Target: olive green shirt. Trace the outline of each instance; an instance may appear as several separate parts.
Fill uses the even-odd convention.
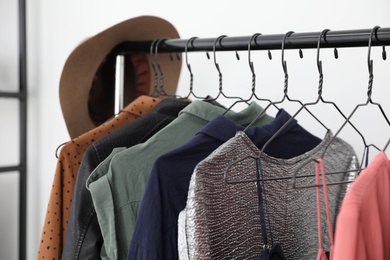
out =
[[[126,259],[127,254],[146,184],[154,162],[158,157],[178,147],[193,138],[200,129],[217,116],[224,113],[225,109],[203,101],[194,101],[179,113],[179,117],[154,135],[146,142],[116,153],[105,160],[89,177],[86,184],[91,193],[98,220],[104,240],[103,248],[101,254],[102,259]],[[225,116],[237,124],[247,125],[264,110],[257,103],[253,102],[247,108],[239,112],[228,111]],[[256,120],[255,125],[260,126],[271,122],[273,118],[265,114],[260,118]],[[105,173],[99,169],[108,169]]]

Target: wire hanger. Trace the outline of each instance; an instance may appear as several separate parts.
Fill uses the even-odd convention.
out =
[[[287,37],[288,37],[295,32],[289,30],[284,36],[282,42],[281,53],[281,57],[282,65],[284,73],[284,94],[283,98],[279,101],[269,103],[267,107],[244,129],[244,132],[253,125],[253,124],[257,119],[262,117],[270,106],[278,104],[283,103],[285,99],[291,102],[298,102],[303,107],[303,103],[299,100],[294,100],[288,97],[288,80],[287,63],[284,59],[285,42]],[[233,162],[226,167],[224,174],[226,183],[228,180],[228,172],[230,168],[236,164],[248,159],[255,160],[257,169],[259,166],[261,171],[261,156],[264,152],[265,146],[269,144],[269,142],[273,140],[281,131],[277,131],[266,143],[262,148],[258,156],[246,156]],[[287,177],[267,178],[262,178],[261,181],[280,180],[287,179],[291,179],[291,175]],[[241,181],[241,180],[230,182],[231,183],[238,183],[251,182],[260,181],[257,179],[253,180],[245,180]],[[321,122],[306,108],[307,112],[311,115],[322,125],[327,129],[325,125]]]
[[[159,40],[162,40],[160,39],[157,39],[153,40],[150,46],[150,60],[154,75],[154,90],[152,94],[150,95],[153,97],[157,97],[161,95],[162,95],[158,87],[158,75],[155,62],[154,61],[153,55],[154,51],[154,47]]]
[[[187,96],[183,98],[188,99],[191,95],[194,97],[198,99],[206,99],[209,97],[201,97],[196,95],[193,90],[193,84],[194,78],[193,80],[193,75],[191,67],[191,65],[188,61],[188,47],[190,43],[193,48],[193,41],[199,37],[191,37],[187,42],[185,48],[185,54],[186,64],[188,71],[190,74],[190,83],[189,92]]]
[[[292,31],[288,31],[284,36],[282,41],[281,54],[281,58],[282,66],[284,73],[284,94],[281,100],[269,103],[265,109],[244,129],[244,132],[252,126],[257,120],[263,116],[271,105],[275,106],[284,102],[286,99],[291,102],[295,102],[301,104],[299,105],[303,106],[303,104],[300,100],[296,100],[292,99],[288,96],[288,79],[289,77],[287,69],[287,63],[284,58],[285,46],[285,42],[287,37],[288,37],[295,32]],[[325,128],[327,129],[327,127],[313,114],[305,107],[304,107],[307,112],[317,121]],[[276,136],[276,135],[272,137],[271,136],[272,141]]]
[[[231,105],[224,113],[223,115],[224,115],[229,111],[238,103],[244,102],[248,103],[249,102],[254,98],[255,98],[260,101],[267,101],[269,105],[270,103],[271,105],[272,101],[268,99],[261,98],[256,95],[256,76],[253,62],[251,60],[251,45],[253,40],[256,46],[256,41],[257,37],[261,35],[260,33],[255,33],[250,39],[248,43],[248,64],[251,71],[252,77],[252,87],[251,92],[252,92],[249,98],[244,100],[238,100]],[[271,60],[272,58],[270,51],[268,55]],[[275,105],[274,104],[275,108],[280,109]]]
[[[221,35],[214,41],[213,48],[213,54],[214,64],[218,72],[219,78],[219,92],[216,97],[212,99],[208,99],[208,101],[216,101],[221,95],[227,99],[233,99],[244,100],[240,97],[230,97],[226,95],[225,94],[222,89],[223,83],[222,85],[222,80],[223,76],[220,69],[219,65],[216,60],[216,46],[219,42],[219,44],[222,48],[221,41],[222,39],[228,36],[226,35]],[[239,58],[238,53],[236,51],[236,56],[238,60]]]
[[[317,100],[317,102],[321,101],[322,103],[327,104],[331,104],[338,112],[346,121],[347,117],[345,115],[337,105],[335,102],[325,100],[322,96],[323,76],[322,65],[322,61],[320,61],[319,56],[320,50],[320,46],[322,35],[325,42],[327,42],[326,39],[326,33],[330,31],[329,29],[324,29],[326,30],[323,30],[319,38],[317,48],[317,65],[319,73],[319,78],[320,80],[318,92],[319,96],[319,100]],[[349,123],[361,137],[363,142],[366,147],[367,145],[364,136],[349,120]],[[335,59],[338,59],[338,53],[337,48],[334,48],[334,55]]]
[[[166,96],[169,97],[180,98],[180,96],[173,94],[167,93],[164,88],[164,80],[165,78],[163,70],[158,57],[158,48],[161,43],[169,39],[167,38],[159,38],[152,41],[150,48],[150,56],[151,64],[154,74],[154,90],[151,96],[154,97]],[[153,56],[155,57],[153,60]],[[159,76],[158,74],[160,74],[160,78]]]
[[[266,143],[263,147],[262,151],[264,151],[269,144],[271,142],[289,125],[294,118],[296,118],[301,111],[309,106],[317,105],[320,101],[325,104],[331,104],[346,121],[347,117],[343,113],[339,107],[333,102],[324,100],[322,96],[323,84],[324,74],[323,76],[322,62],[320,59],[320,48],[322,37],[326,43],[326,33],[330,31],[329,29],[324,29],[320,34],[317,45],[317,66],[319,75],[318,96],[316,101],[307,103],[300,107],[296,113],[277,131]],[[363,135],[352,123],[353,122],[347,121],[353,128],[361,137],[365,147],[369,147],[368,146],[365,139]],[[325,127],[328,132],[330,130]],[[363,155],[366,152],[364,151]]]
[[[324,103],[332,104],[339,112],[345,119],[346,117],[337,106],[334,102],[326,101],[322,98],[323,76],[322,66],[322,62],[319,58],[321,38],[322,40],[323,36],[326,41],[325,35],[330,29],[326,29],[321,32],[318,40],[317,49],[317,66],[319,74],[319,78],[318,95],[317,100],[314,102],[303,104],[297,112],[276,132],[265,144],[262,148],[258,156],[247,156],[236,161],[232,163],[226,168],[225,173],[225,181],[229,183],[228,178],[228,172],[231,167],[236,164],[243,161],[248,159],[255,160],[256,164],[256,168],[261,167],[261,160],[260,158],[264,151],[267,146],[281,133],[288,125],[303,109],[307,109],[306,107],[310,105],[314,105],[321,101]],[[269,181],[289,179],[293,179],[293,187],[296,188],[295,183],[295,178],[300,178],[313,177],[313,175],[304,175],[296,176],[300,169],[307,165],[307,163],[301,165],[295,173],[291,176],[268,178],[263,178],[260,180],[254,180],[234,181],[234,183],[261,181]],[[282,45],[282,64],[286,65],[283,56],[284,45]],[[330,130],[324,125],[320,122],[321,125],[328,131]],[[365,143],[364,138],[358,130],[353,126],[357,132],[361,135]],[[293,33],[289,32],[284,36],[287,37]],[[284,66],[284,72],[287,73],[287,67]],[[286,97],[287,93],[286,88],[285,89],[285,95],[282,100]],[[308,162],[317,162],[317,160],[313,159]],[[328,185],[335,185],[341,183],[332,183]],[[286,87],[286,78],[288,79],[285,74],[285,85]],[[335,173],[326,173],[329,174],[337,174]],[[285,37],[282,42],[284,43]],[[307,111],[311,114],[309,110]],[[247,128],[251,126],[249,125]]]
[[[375,26],[371,31],[369,40],[368,49],[368,58],[367,56],[369,77],[367,95],[367,100],[365,103],[359,104],[355,107],[351,114],[346,119],[343,124],[332,138],[328,143],[325,148],[321,158],[324,158],[325,154],[326,154],[327,150],[347,123],[350,123],[350,120],[356,111],[361,107],[369,105],[369,104],[376,105],[379,109],[382,115],[390,127],[390,122],[380,104],[373,101],[371,96],[372,92],[373,78],[373,60],[371,60],[371,43],[373,34],[381,27]],[[379,151],[381,151],[375,144],[371,144],[367,145],[365,141],[365,145],[363,153],[362,160],[359,165],[360,168],[351,170],[339,172],[332,172],[326,174],[335,174],[355,172],[361,172],[368,165],[369,153],[370,147],[372,147]],[[297,186],[295,180],[296,175],[299,170],[308,163],[304,164],[294,173],[293,188],[298,189],[309,188],[314,186]],[[329,185],[334,185],[347,184],[352,182],[352,179],[347,181],[338,182],[332,183],[327,184]],[[382,151],[387,150],[386,149],[390,141],[390,139],[384,147]]]
[[[377,31],[380,27],[379,26],[375,26],[371,31],[368,46],[368,51],[367,60],[369,76],[368,85],[367,95],[367,99],[365,103],[359,104],[357,105],[340,128],[333,137],[326,147],[324,154],[326,153],[327,149],[330,145],[335,139],[344,127],[350,120],[354,114],[359,108],[364,106],[368,106],[369,104],[377,106],[381,113],[383,117],[389,126],[390,128],[390,121],[386,115],[382,107],[379,103],[373,101],[372,99],[372,95],[373,77],[374,79],[373,70],[373,61],[371,58],[371,46],[372,38],[375,32],[375,37],[377,37]],[[370,147],[372,147],[379,151],[384,151],[387,147],[388,143],[387,142],[383,149],[381,149],[377,146],[374,144],[367,145],[367,149]]]
[[[317,158],[319,159],[312,159],[310,160],[306,163],[301,164],[299,168],[293,173],[292,177],[290,176],[287,178],[292,179],[292,183],[291,187],[294,189],[304,189],[317,187],[323,185],[310,185],[298,186],[296,183],[296,179],[302,178],[315,177],[315,175],[298,175],[298,173],[302,168],[307,167],[308,164],[313,162],[317,165],[319,162],[319,160],[324,160],[321,158]],[[327,183],[327,186],[340,185],[348,184],[353,182],[353,179],[348,179],[347,181],[343,181],[337,182]],[[354,169],[350,170],[333,172],[326,172],[325,175],[344,174],[357,171]],[[364,151],[367,152],[367,150]]]
[[[165,85],[164,79],[165,79],[163,70],[160,61],[159,63],[158,50],[159,44],[167,40],[167,38],[162,38],[156,42],[155,49],[155,58],[158,70],[159,70],[160,74],[160,93],[164,96],[176,98],[181,98],[179,95],[175,94],[167,93],[165,90]]]

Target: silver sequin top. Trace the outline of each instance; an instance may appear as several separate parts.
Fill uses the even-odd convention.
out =
[[[234,137],[222,145],[203,161],[198,164],[191,178],[186,208],[180,213],[178,223],[178,246],[180,259],[259,259],[262,246],[262,241],[256,182],[229,184],[225,181],[224,172],[231,163],[248,156],[258,156],[260,151],[243,132],[238,132]],[[300,189],[292,189],[292,179],[263,182],[267,233],[268,241],[281,244],[286,259],[309,260],[315,259],[317,252],[317,231],[316,192],[314,188]],[[320,157],[332,137],[332,133],[328,132],[324,139],[316,148],[302,155],[289,159],[280,159],[271,157],[265,154],[261,154],[261,168],[263,177],[268,178],[290,176],[299,169],[298,176],[309,175],[313,177],[305,177],[296,179],[296,185],[306,185],[315,184],[314,169],[314,163],[306,163],[310,160]],[[338,138],[330,145],[324,158],[325,172],[345,171],[357,167],[357,162],[354,150],[349,144]],[[252,180],[256,179],[255,160],[249,158],[232,166],[228,171],[227,180],[232,181]],[[328,186],[332,224],[334,223],[347,187],[346,185]],[[326,175],[327,184],[348,180],[351,174],[344,173],[340,174]],[[323,228],[323,245],[325,249],[329,249],[329,240],[327,232],[327,228]],[[326,214],[323,205],[322,226],[326,227]]]

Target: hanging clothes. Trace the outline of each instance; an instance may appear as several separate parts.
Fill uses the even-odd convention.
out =
[[[236,124],[223,116],[219,115],[206,125],[187,143],[158,158],[155,162],[148,181],[136,226],[137,234],[134,234],[130,247],[128,259],[136,259],[139,255],[135,255],[130,252],[143,251],[169,259],[177,259],[177,224],[179,212],[185,207],[191,176],[197,164],[208,156],[216,149],[235,135],[237,131],[242,131],[244,127]],[[306,131],[294,120],[286,130],[287,134],[280,137],[286,142],[290,142],[289,149],[279,149],[271,145],[268,151],[272,154],[289,158],[307,151],[318,145],[321,140]],[[286,111],[281,109],[274,120],[267,119],[268,124],[255,128],[250,128],[251,136],[257,140],[259,144],[264,144],[290,117]],[[277,141],[276,145],[281,144]]]
[[[67,233],[64,246],[62,259],[81,259],[85,260],[90,259],[98,259],[102,248],[103,240],[90,193],[86,186],[86,181],[93,170],[97,168],[99,164],[109,156],[114,148],[119,147],[131,147],[139,143],[144,142],[176,118],[181,110],[187,106],[190,102],[188,101],[168,98],[164,99],[149,112],[136,120],[130,122],[108,135],[94,142],[86,151],[82,160],[78,173],[72,200]]]
[[[38,253],[38,259],[61,259],[63,250],[63,245],[65,241],[65,237],[75,184],[78,172],[85,150],[94,142],[104,136],[121,127],[127,123],[134,120],[150,111],[161,100],[147,96],[141,96],[128,105],[119,115],[106,123],[78,137],[73,139],[62,147],[59,155],[48,205]]]
[[[358,176],[346,195],[337,218],[335,235],[334,260],[350,259],[359,260],[390,259],[390,198],[389,194],[390,186],[390,162],[384,152],[379,152],[362,172]]]
[[[251,182],[228,184],[225,179],[226,166],[239,159],[248,155],[256,157],[260,155],[259,144],[244,132],[238,132],[236,136],[221,146],[196,166],[193,176],[194,181],[193,190],[188,192],[195,195],[188,198],[185,221],[185,233],[189,250],[189,255],[195,259],[200,256],[204,259],[249,258],[253,256],[258,259],[262,248],[261,230],[257,204],[258,196],[256,190],[256,183]],[[272,231],[273,242],[281,245],[286,259],[315,259],[317,252],[317,235],[314,231],[317,225],[315,221],[316,212],[315,189],[292,190],[290,180],[283,179],[275,181],[265,181],[263,189],[268,193],[264,197],[266,221]],[[321,155],[332,136],[329,131],[320,144],[313,149],[301,155],[288,159],[276,158],[264,153],[260,156],[262,176],[265,178],[284,177],[288,176],[310,158]],[[324,158],[327,170],[347,172],[356,162],[355,154],[351,146],[339,139],[328,147],[329,156]],[[227,179],[231,181],[241,181],[257,179],[254,174],[256,166],[254,160],[248,159],[236,164],[230,169]],[[344,192],[339,186],[334,186],[329,194],[329,205],[333,212],[337,212]],[[327,182],[333,182],[348,179],[348,174],[327,175]],[[305,166],[300,170],[300,174],[306,175],[312,173],[311,167]],[[312,182],[313,178],[307,177],[298,181],[306,184]],[[283,137],[278,144],[279,149],[283,149]],[[327,220],[323,216],[322,225],[326,224]],[[324,247],[329,247],[329,243],[325,243]],[[335,219],[336,213],[331,217]]]
[[[294,120],[284,129],[285,123],[292,117],[281,108],[274,119],[265,115],[243,132],[245,126],[264,110],[255,103],[240,113],[229,112],[223,117],[224,109],[202,101],[190,103],[178,101],[172,116],[166,114],[162,117],[141,117],[145,120],[128,120],[130,113],[124,121],[121,114],[104,125],[73,140],[62,149],[55,178],[42,237],[40,256],[47,259],[61,257],[71,259],[174,259],[285,259],[327,259],[326,250],[332,255],[333,236],[332,225],[337,219],[336,246],[341,259],[389,258],[389,196],[382,196],[389,188],[390,164],[386,156],[378,155],[359,177],[364,180],[363,184],[356,182],[351,186],[337,185],[326,187],[326,183],[337,183],[351,180],[354,176],[347,170],[359,168],[354,149],[348,144],[328,131],[322,140],[306,131]],[[157,49],[164,39],[157,39],[149,46],[151,57],[154,53],[157,59],[150,65],[161,72],[155,74],[156,90],[160,87],[163,94],[164,78]],[[319,36],[317,44],[317,63],[320,75],[319,99],[322,89],[322,69],[319,57],[321,41],[329,30],[324,30]],[[255,93],[255,73],[250,57],[250,47],[261,34],[254,34],[248,44],[249,65],[252,71],[252,99]],[[285,96],[287,100],[287,77],[284,49],[285,40],[293,34],[289,31],[282,39],[282,63],[285,74]],[[223,49],[222,36],[213,41],[214,63],[220,72],[215,56],[216,47]],[[369,42],[369,61],[372,40],[377,40],[378,26],[371,30]],[[106,108],[96,101],[89,111],[89,115]],[[370,80],[368,99],[371,103],[372,63],[369,62]],[[323,197],[319,187],[319,165],[322,171]],[[190,43],[192,49],[196,49],[193,38],[186,42],[185,50],[186,54]],[[316,189],[294,188],[292,181],[298,186],[317,185]],[[147,111],[132,111],[134,119],[152,109],[153,105]],[[316,164],[316,176],[312,174],[313,158],[320,158]],[[123,125],[127,125],[114,134],[100,139]],[[220,94],[228,98],[222,91],[222,74],[220,73]],[[322,226],[328,224],[329,231],[322,233]],[[344,233],[356,235],[349,240]],[[192,95],[192,72],[187,61],[191,77],[191,89]],[[177,87],[168,80],[168,87]],[[365,251],[367,246],[376,253]],[[93,121],[99,122],[98,117],[93,116]],[[48,246],[47,238],[54,243]],[[125,137],[125,128],[130,138]],[[324,202],[325,209],[319,207]]]
[[[328,191],[326,180],[325,173],[324,163],[322,159],[317,159],[316,162],[315,176],[316,178],[316,190],[317,208],[318,244],[318,251],[316,259],[319,260],[333,260],[333,248],[334,248],[332,223],[330,216],[331,215],[329,206]],[[321,187],[322,185],[324,198],[326,215],[328,231],[328,236],[330,240],[330,246],[328,254],[325,251],[323,247],[323,239],[321,215]],[[320,179],[320,171],[321,173],[321,182]]]
[[[176,148],[191,139],[199,130],[216,116],[225,112],[225,109],[208,103],[203,101],[194,101],[181,111],[178,118],[173,121],[163,129],[144,143],[132,147],[115,155],[109,163],[109,169],[104,178],[98,176],[93,172],[87,180],[87,184],[91,192],[92,197],[104,240],[104,245],[109,259],[126,259],[129,246],[137,218],[139,207],[143,197],[145,186],[154,162],[158,157]],[[241,124],[248,124],[262,111],[261,107],[255,103],[251,103],[247,108],[239,113],[229,111],[225,116]],[[105,197],[107,201],[98,203],[94,199],[95,185],[99,185],[100,189],[98,192],[112,195]],[[107,228],[103,228],[99,220],[110,219],[112,220]],[[111,231],[114,226],[122,227],[116,230],[116,238],[111,237]],[[115,211],[106,211],[105,208],[113,203]],[[264,125],[263,119],[269,121],[268,117],[264,117],[257,122]],[[100,185],[100,182],[105,182],[111,184],[104,187]],[[114,248],[118,248],[116,256],[116,251],[111,250]],[[108,199],[112,196],[113,200]]]

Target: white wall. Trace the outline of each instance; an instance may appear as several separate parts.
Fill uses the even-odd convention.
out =
[[[285,0],[273,1],[250,0],[241,2],[235,1],[180,1],[176,0],[156,1],[144,1],[60,0],[54,1],[43,0],[39,1],[28,1],[29,105],[29,166],[28,255],[30,260],[35,258],[54,173],[56,161],[54,154],[57,146],[69,139],[62,116],[58,96],[59,79],[65,59],[80,41],[116,23],[131,17],[147,14],[163,17],[174,24],[184,39],[194,36],[205,37],[214,37],[224,34],[231,36],[251,35],[257,32],[265,34],[279,34],[292,30],[298,32],[320,31],[326,28],[334,30],[369,28],[378,25],[385,27],[390,27],[390,2],[385,0],[310,1],[306,0],[289,1]],[[324,97],[335,101],[347,115],[357,103],[365,102],[365,95],[368,77],[366,59],[367,51],[365,47],[356,49],[339,49],[340,58],[336,61],[332,55],[332,50],[322,50],[321,55],[325,77],[324,88]],[[304,50],[304,60],[299,60],[297,51],[287,51],[286,56],[290,77],[290,96],[307,102],[315,99],[318,77],[315,59],[315,50]],[[258,77],[258,94],[278,101],[282,96],[283,78],[279,51],[273,51],[274,60],[269,61],[265,52],[258,52],[252,55]],[[240,95],[245,97],[249,95],[251,80],[246,58],[246,52],[241,52],[241,61],[235,60],[233,53],[218,53],[217,58],[224,76],[224,89],[228,95]],[[191,53],[190,58],[195,78],[194,92],[205,95],[216,93],[218,85],[218,75],[212,62],[206,59],[204,53],[198,54]],[[379,48],[375,48],[373,52],[375,77],[373,99],[381,103],[390,116],[390,108],[388,104],[390,75],[390,61],[381,61]],[[375,111],[368,113],[364,110],[356,116],[360,128],[370,142],[383,143],[389,130],[382,121],[371,116]],[[14,51],[16,46],[6,45],[0,49],[0,77],[6,80],[13,77],[15,72],[15,62],[8,51]],[[321,111],[315,110],[320,119],[336,132],[342,120],[325,111],[333,111],[331,107]],[[324,131],[302,114],[298,121],[310,131],[322,136]],[[340,135],[360,151],[362,145],[357,135],[348,129]],[[189,79],[184,65],[178,93],[185,93],[188,89]],[[16,116],[0,110],[2,125],[8,125],[7,120]],[[15,229],[15,225],[6,225],[1,218],[1,234],[8,233],[9,229]],[[3,7],[14,8],[15,4],[8,0],[0,2],[0,12]],[[12,259],[4,251],[0,249],[0,259]],[[1,159],[15,151],[1,150]],[[292,115],[296,109],[287,103],[285,107]],[[0,32],[9,35],[16,34],[11,31],[6,31],[2,24]],[[11,141],[5,140],[5,147],[16,147]],[[2,200],[2,204],[12,204],[7,200]],[[5,180],[0,183],[9,183],[15,180]],[[17,130],[10,129],[11,134]],[[11,85],[16,83],[9,80]]]

